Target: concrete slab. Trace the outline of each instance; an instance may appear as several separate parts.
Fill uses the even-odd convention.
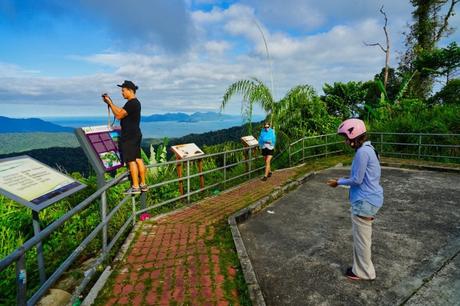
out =
[[[241,234],[264,295],[267,305],[393,305],[428,300],[427,295],[434,299],[433,305],[446,305],[444,301],[455,301],[455,293],[436,295],[435,292],[458,292],[458,281],[449,281],[449,277],[458,280],[458,256],[460,249],[460,174],[453,173],[384,168],[382,174],[382,182],[385,192],[385,203],[374,223],[373,246],[373,258],[378,278],[372,282],[353,282],[343,276],[344,270],[352,263],[351,225],[347,197],[348,191],[343,188],[332,189],[325,184],[326,179],[348,175],[349,168],[333,168],[320,173],[300,187],[239,226]]]

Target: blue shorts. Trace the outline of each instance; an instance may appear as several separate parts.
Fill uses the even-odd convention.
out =
[[[355,202],[351,204],[351,210],[353,215],[368,217],[374,217],[380,208],[371,204],[365,200],[361,200]]]

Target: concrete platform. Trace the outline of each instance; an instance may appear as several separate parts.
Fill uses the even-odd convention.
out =
[[[348,190],[343,188],[330,188],[325,183],[326,179],[349,175],[349,168],[334,168],[318,173],[315,177],[239,226],[240,231],[267,305],[399,305],[405,303],[409,305],[460,305],[460,173],[454,173],[383,168],[382,179],[385,195],[385,202],[374,223],[373,242],[373,258],[378,278],[373,282],[359,281],[350,281],[343,276],[343,272],[352,262],[351,222],[349,215]]]

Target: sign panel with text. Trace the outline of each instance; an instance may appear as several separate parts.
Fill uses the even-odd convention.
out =
[[[250,147],[258,145],[258,141],[254,136],[250,135],[249,136],[245,136],[241,137],[241,140],[246,147]]]
[[[120,134],[121,132],[120,128],[109,128],[106,126],[94,126],[92,127],[83,127],[81,128],[85,135],[88,142],[102,165],[105,171],[112,171],[117,169],[123,166],[120,153],[118,146],[118,142],[120,138]]]
[[[86,187],[85,185],[66,175],[28,156],[17,156],[19,157],[8,158],[0,160],[0,193],[19,203],[20,203],[36,211],[39,211],[73,193]]]
[[[204,152],[194,143],[190,143],[188,144],[184,144],[172,146],[171,149],[176,155],[179,159],[182,159],[189,158],[197,156],[204,155]]]

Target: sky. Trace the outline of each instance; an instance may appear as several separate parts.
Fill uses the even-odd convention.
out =
[[[117,105],[124,105],[118,86],[125,80],[132,80],[139,86],[138,97],[142,104],[143,114],[174,112],[218,111],[225,91],[234,81],[256,77],[272,88],[275,99],[281,99],[291,87],[302,84],[312,85],[320,95],[324,83],[371,80],[384,66],[385,54],[377,47],[366,47],[363,42],[384,44],[383,17],[378,11],[382,5],[388,16],[392,52],[390,66],[397,66],[399,53],[404,52],[404,33],[411,22],[411,6],[409,0],[330,0],[326,1],[304,0],[139,0],[129,1],[113,0],[0,0],[0,115],[18,118],[61,116],[105,116],[106,109],[100,97],[103,92],[109,93]],[[225,110],[225,114],[239,114],[241,109],[241,97],[235,96]],[[441,45],[460,40],[459,30],[442,41]],[[460,26],[460,18],[455,14],[450,23],[455,27]]]

